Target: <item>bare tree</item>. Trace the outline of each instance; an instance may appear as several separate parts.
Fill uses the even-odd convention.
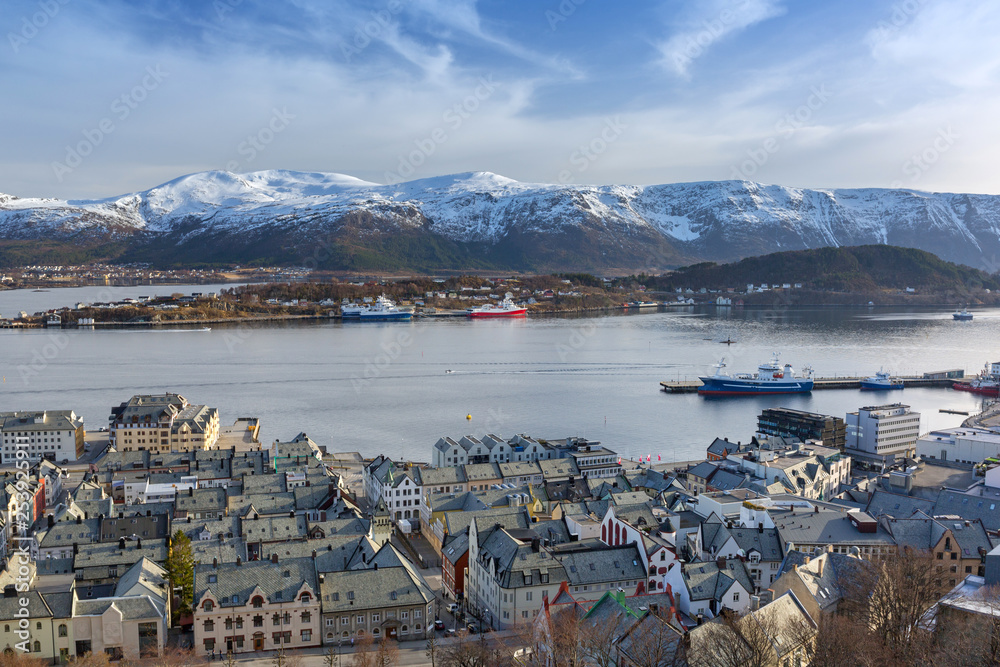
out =
[[[353,657],[351,663],[353,667],[375,667],[376,663],[375,651],[373,646],[374,640],[370,633],[365,633],[358,638],[355,644]]]
[[[431,634],[428,636],[425,649],[425,656],[431,660],[431,667],[437,667],[437,659],[438,649],[437,632],[432,629]]]
[[[840,585],[845,594],[840,606],[842,611],[869,631],[877,641],[876,647],[881,648],[883,664],[915,664],[928,656],[933,637],[921,626],[921,620],[927,612],[943,595],[947,589],[942,583],[943,572],[931,552],[902,547],[898,553],[866,562],[860,567],[854,568],[850,574]]]
[[[439,651],[439,660],[438,664],[442,667],[488,667],[492,665],[491,658],[491,652],[486,649],[484,642],[475,640],[470,637],[469,633],[463,630],[457,634],[449,644],[443,646]]]
[[[399,653],[397,642],[393,639],[387,638],[383,638],[379,645],[375,654],[374,667],[389,667],[398,661]]]

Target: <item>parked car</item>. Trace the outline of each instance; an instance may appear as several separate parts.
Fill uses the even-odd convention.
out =
[[[436,630],[444,630],[445,626],[444,622],[440,619],[435,619],[434,624],[435,631]]]
[[[478,634],[480,631],[478,624],[474,623],[470,623],[466,626],[469,634]]]
[[[453,614],[458,611],[459,607],[460,606],[456,603],[449,603],[446,608],[448,612]]]

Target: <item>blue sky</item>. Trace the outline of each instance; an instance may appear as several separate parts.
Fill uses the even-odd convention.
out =
[[[340,172],[379,183],[468,171],[492,171],[521,181],[646,184],[739,178],[800,187],[904,187],[925,190],[1000,193],[995,163],[1000,130],[999,48],[1000,5],[962,0],[845,1],[826,3],[786,0],[717,0],[615,3],[597,0],[474,1],[470,0],[120,0],[6,0],[0,49],[0,192],[21,196],[100,197],[144,189],[183,174],[217,168],[241,172],[269,169]]]

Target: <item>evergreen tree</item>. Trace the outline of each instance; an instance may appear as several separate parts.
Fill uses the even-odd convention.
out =
[[[173,614],[175,623],[180,615],[190,614],[192,610],[194,587],[194,561],[190,539],[183,531],[178,530],[173,536],[170,542],[170,547],[165,567],[170,582],[171,590],[180,587],[180,600]]]

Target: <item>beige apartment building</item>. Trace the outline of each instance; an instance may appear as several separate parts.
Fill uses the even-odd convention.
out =
[[[218,410],[207,406],[191,404],[180,394],[165,393],[161,395],[137,395],[113,409],[109,424],[109,442],[118,452],[147,450],[153,453],[174,452],[186,452],[210,449],[216,444],[220,431]]]
[[[282,646],[289,649],[319,646],[321,642],[320,628],[321,608],[314,564],[312,558],[291,558],[279,561],[276,555],[271,560],[197,565],[195,570],[194,623],[194,649],[202,655],[220,652],[244,653],[274,650]]]

